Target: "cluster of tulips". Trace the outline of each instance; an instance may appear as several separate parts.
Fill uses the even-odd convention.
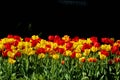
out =
[[[101,42],[98,42],[98,38],[94,36],[86,39],[84,38],[80,38],[77,36],[73,38],[69,38],[71,37],[67,35],[65,35],[62,37],[61,37],[58,35],[52,35],[48,36],[48,40],[43,39],[38,36],[39,35],[34,35],[31,37],[25,37],[24,39],[19,36],[15,35],[9,35],[5,38],[0,39],[0,53],[3,58],[7,57],[8,58],[8,62],[12,64],[15,63],[16,59],[16,57],[22,57],[22,54],[25,54],[29,56],[32,55],[38,55],[39,58],[44,58],[48,53],[49,57],[51,57],[55,59],[59,59],[59,55],[64,55],[65,57],[67,56],[71,57],[71,59],[75,58],[79,59],[80,62],[87,62],[85,61],[92,62],[97,62],[99,60],[103,60],[112,55],[116,55],[115,57],[111,58],[110,63],[113,63],[120,62],[120,56],[119,58],[120,52],[119,48],[120,46],[120,40],[116,40],[115,42],[114,38],[101,38]],[[96,57],[97,56],[99,57]]]
[[[116,40],[113,38],[109,38],[107,37],[101,38],[99,41],[98,37],[94,36],[87,38],[81,38],[78,36],[76,36],[72,38],[70,36],[66,35],[65,35],[62,37],[61,37],[58,35],[49,35],[47,40],[46,40],[42,38],[37,35],[34,35],[30,37],[27,37],[23,38],[17,35],[8,35],[7,37],[3,38],[0,39],[0,57],[1,57],[7,60],[9,64],[15,64],[18,58],[22,58],[24,56],[22,55],[33,56],[37,56],[38,60],[41,59],[47,58],[51,58],[55,60],[59,60],[61,56],[64,57],[69,57],[72,61],[72,59],[74,60],[75,59],[79,61],[75,63],[79,63],[83,64],[88,63],[92,63],[96,64],[101,61],[105,62],[107,64],[119,64],[120,62],[120,40]],[[60,64],[65,65],[67,61],[64,59],[63,58],[60,62]]]

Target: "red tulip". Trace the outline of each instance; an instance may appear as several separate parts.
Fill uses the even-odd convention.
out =
[[[56,36],[50,35],[49,34],[48,39],[49,41],[53,41],[55,37]]]
[[[94,36],[89,38],[91,39],[90,40],[94,43],[94,42],[98,42],[98,38]]]
[[[62,59],[61,64],[64,65],[65,63],[64,59],[63,61]]]
[[[108,64],[113,64],[113,62],[114,61],[110,60],[109,59]]]
[[[105,50],[101,50],[101,54],[103,54],[107,56],[108,57],[109,56],[109,52],[108,52]]]
[[[77,42],[79,39],[78,35],[77,37],[76,35],[73,39],[72,37],[72,41],[73,41]]]
[[[73,46],[73,43],[68,42],[67,44],[66,42],[66,48],[69,49]]]
[[[92,44],[96,47],[100,47],[100,43],[96,42],[95,42]]]
[[[39,48],[36,50],[36,54],[45,53],[46,52],[44,48]]]
[[[8,33],[7,38],[13,38],[13,35],[9,34]]]
[[[117,52],[118,50],[119,52],[119,47],[117,46],[112,46],[111,50],[113,54]]]
[[[63,54],[65,50],[62,48],[58,48],[57,51],[62,54]]]
[[[71,56],[71,58],[75,58],[76,54],[76,52],[73,52]]]
[[[31,38],[27,37],[25,37],[25,40],[26,42],[30,42]]]
[[[19,52],[18,51],[15,55],[15,57],[21,57],[21,53]]]
[[[63,40],[58,40],[57,44],[58,42],[58,45],[62,45],[66,42]]]

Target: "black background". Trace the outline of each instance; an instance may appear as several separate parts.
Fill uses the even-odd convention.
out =
[[[62,36],[65,34],[69,34],[67,35],[73,36],[77,35],[81,37],[97,36],[100,37],[111,37],[120,38],[119,23],[119,6],[118,2],[111,1],[97,0],[86,0],[86,5],[67,4],[61,3],[60,4],[59,0],[51,0],[53,1],[47,0],[43,0],[45,1],[33,2],[22,2],[24,1],[18,2],[20,1],[12,2],[7,2],[1,3],[0,14],[0,36],[3,37],[7,35],[8,34],[16,34],[24,37],[25,36],[30,36],[34,34],[37,34],[42,33],[42,37],[46,37],[51,34],[57,34]]]

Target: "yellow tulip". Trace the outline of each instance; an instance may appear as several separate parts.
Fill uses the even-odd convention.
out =
[[[31,47],[31,43],[29,42],[25,42],[22,44],[26,47],[24,48],[30,48]]]
[[[85,49],[85,51],[83,53],[84,56],[88,56],[90,52],[90,49]]]
[[[31,50],[30,53],[29,51],[27,55],[30,55],[28,56],[33,55],[35,54],[35,50]]]
[[[41,47],[40,43],[37,43],[35,47],[33,48],[37,49]]]
[[[111,45],[104,44],[103,46],[102,44],[100,48],[103,50],[110,51],[111,49]]]
[[[39,38],[39,36],[37,35],[33,35],[32,38],[34,40]]]
[[[83,44],[86,43],[86,40],[79,39],[78,43],[79,41],[79,44]]]
[[[13,46],[12,44],[11,48],[12,50],[16,50],[16,46]]]
[[[91,38],[87,38],[86,42],[87,44],[91,44],[93,42],[89,39]]]
[[[86,58],[84,57],[82,57],[80,58],[79,59],[80,62],[85,62],[86,60]]]
[[[42,53],[38,55],[38,59],[43,58],[46,56],[44,55],[46,54]]]
[[[17,48],[22,49],[23,45],[23,42],[19,42],[17,46]]]
[[[1,39],[1,42],[2,44],[6,43],[6,38],[2,38],[4,39]]]
[[[82,55],[81,53],[76,53],[76,58],[80,58]]]
[[[75,48],[79,45],[78,42],[74,42],[73,44],[73,48]]]
[[[10,42],[14,42],[16,40],[12,38],[10,38],[5,41]]]
[[[81,49],[83,45],[81,44],[80,44],[76,46],[76,49]]]
[[[58,44],[56,43],[52,43],[51,46],[52,49],[54,49],[58,47]]]
[[[4,45],[2,44],[0,44],[0,50],[3,50],[4,49]]]
[[[94,46],[92,46],[91,49],[92,52],[97,52],[98,50],[98,48]]]
[[[11,64],[13,64],[17,61],[11,58],[8,58],[8,62]]]
[[[8,57],[14,58],[15,54],[14,52],[8,51],[7,53]]]
[[[66,35],[65,34],[62,38],[62,40],[65,40],[63,41],[68,42],[70,40],[70,36]]]
[[[107,57],[106,56],[102,54],[100,54],[100,59],[103,60]]]
[[[59,54],[53,54],[52,58],[53,56],[53,59],[59,59]]]
[[[72,52],[70,50],[66,50],[65,55],[67,56],[71,56],[72,54]]]
[[[113,45],[114,46],[118,46],[120,44],[115,42]]]
[[[103,60],[107,57],[103,54],[100,53],[102,52],[98,52],[99,55],[101,60]]]
[[[81,52],[81,49],[79,48],[77,48],[73,51],[77,52]]]

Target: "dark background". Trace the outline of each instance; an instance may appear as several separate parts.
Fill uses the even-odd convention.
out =
[[[32,1],[26,2],[21,1],[11,2],[5,2],[1,3],[0,14],[0,37],[3,37],[7,35],[8,34],[16,34],[24,37],[26,36],[30,36],[34,34],[38,34],[42,33],[42,37],[46,38],[48,35],[53,34],[57,34],[61,36],[65,35],[63,34],[69,34],[67,35],[73,36],[77,35],[81,37],[89,37],[95,35],[93,36],[104,37],[111,37],[120,38],[120,33],[119,28],[120,24],[119,19],[119,3],[115,1],[95,0],[43,0],[45,1],[33,2]]]

